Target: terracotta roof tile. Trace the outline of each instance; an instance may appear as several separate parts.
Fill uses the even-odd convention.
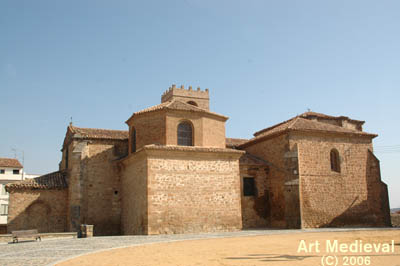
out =
[[[325,123],[307,119],[301,117],[297,117],[294,121],[289,127],[289,129],[293,130],[312,131],[319,131],[330,132],[345,133],[361,135],[365,135],[376,136],[375,134],[372,134],[365,132],[357,130],[345,128],[343,127]]]
[[[228,119],[228,117],[212,112],[193,105],[174,99],[175,100],[165,102],[136,112],[125,122],[127,122],[134,116],[146,113],[162,110],[182,110],[196,112],[205,113],[220,117],[226,119]]]
[[[23,168],[23,167],[20,162],[16,159],[10,158],[0,158],[0,167],[4,167],[17,168]]]
[[[255,137],[251,139],[247,142],[243,144],[239,145],[240,146],[259,141],[259,140],[276,135],[278,135],[282,133],[290,130],[295,131],[322,132],[329,132],[345,134],[350,134],[364,136],[376,137],[378,135],[356,130],[350,129],[325,123],[307,119],[299,116],[296,117],[278,124],[260,131],[255,134]]]
[[[247,152],[241,156],[239,160],[240,164],[243,165],[268,165],[268,163],[264,160],[257,157]]]
[[[38,177],[32,179],[28,179],[21,181],[13,183],[10,183],[6,185],[6,190],[8,191],[16,189],[63,189],[68,187],[66,176],[66,172],[61,171],[57,171],[52,173],[51,173]]]
[[[231,138],[226,138],[226,147],[231,148],[233,148],[248,141],[248,139]]]
[[[105,139],[109,139],[113,140],[118,139],[125,140],[123,139],[128,139],[128,131],[118,130],[101,129],[91,128],[83,128],[71,126],[69,126],[71,130],[72,133],[77,134],[84,138]]]
[[[299,117],[306,118],[312,118],[314,117],[327,119],[334,120],[348,120],[356,123],[363,124],[366,122],[364,121],[352,119],[351,119],[345,116],[339,116],[337,117],[324,114],[315,112],[306,112],[287,120],[273,126],[263,129],[254,133],[254,136],[256,136],[260,135],[265,132],[272,130],[274,128],[281,126],[281,125],[294,120],[295,119]]]
[[[308,111],[310,112],[306,112],[298,116],[306,118],[315,117],[327,119],[336,120],[347,120],[358,123],[363,124],[366,122],[364,121],[352,119],[346,116],[332,116],[320,113],[314,112]]]

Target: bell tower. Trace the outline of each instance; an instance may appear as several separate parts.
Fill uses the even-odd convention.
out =
[[[176,99],[186,103],[191,104],[200,108],[207,110],[209,110],[209,90],[207,89],[206,88],[203,92],[198,86],[197,90],[193,90],[191,85],[188,89],[185,89],[183,85],[179,88],[175,88],[177,87],[174,83],[168,90],[164,92],[161,98],[162,103]]]

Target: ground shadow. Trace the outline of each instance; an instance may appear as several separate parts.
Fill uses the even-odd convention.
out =
[[[224,259],[235,260],[258,260],[263,262],[282,261],[301,261],[308,258],[315,257],[319,257],[317,256],[310,255],[304,256],[293,255],[283,254],[247,254],[249,255],[234,257],[227,257]]]

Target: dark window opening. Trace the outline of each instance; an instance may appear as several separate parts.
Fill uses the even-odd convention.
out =
[[[188,122],[183,122],[178,125],[177,136],[178,134],[178,145],[185,146],[193,146],[193,134],[192,125]]]
[[[18,169],[14,169],[13,172],[13,174],[19,174],[20,172],[20,170]]]
[[[189,104],[197,107],[198,105],[196,102],[192,101],[188,101],[187,103]]]
[[[340,171],[340,160],[339,153],[336,149],[332,149],[330,153],[331,170],[339,173]]]
[[[135,128],[132,128],[131,135],[131,153],[137,152],[136,151],[136,132]]]
[[[65,168],[67,169],[69,165],[68,163],[69,159],[68,147],[67,149],[66,147],[65,158]]]
[[[0,169],[0,174],[5,174],[5,169]]]
[[[255,196],[256,194],[255,182],[254,178],[250,177],[244,177],[243,180],[243,190],[244,196]]]
[[[114,191],[114,194],[117,195],[118,195],[118,191]]]

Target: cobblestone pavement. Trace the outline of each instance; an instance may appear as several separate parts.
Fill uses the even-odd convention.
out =
[[[237,232],[194,234],[167,235],[151,236],[115,236],[71,239],[55,239],[43,240],[42,242],[28,241],[17,243],[0,243],[0,265],[4,266],[13,265],[54,265],[59,262],[81,255],[104,250],[152,243],[169,242],[187,240],[249,236],[280,234],[290,234],[308,232],[321,232],[344,231],[367,230],[400,230],[388,228],[381,229],[373,228],[367,229],[322,229],[300,230],[245,230]]]

